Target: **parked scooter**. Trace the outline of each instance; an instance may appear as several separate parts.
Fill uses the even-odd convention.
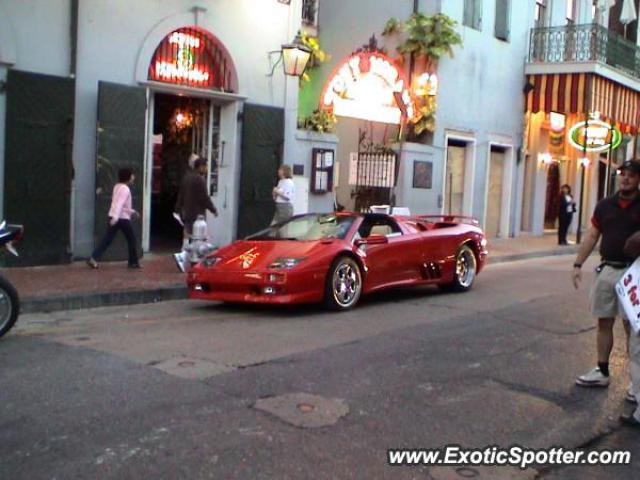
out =
[[[19,297],[17,291],[7,279],[0,275],[0,338],[11,329],[18,318],[20,307]],[[4,221],[0,223],[0,247],[4,246],[7,251],[18,257],[18,253],[14,245],[21,239],[23,232],[23,227],[19,225],[9,225]]]

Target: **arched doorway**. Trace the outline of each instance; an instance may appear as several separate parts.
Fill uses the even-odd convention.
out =
[[[172,27],[162,24],[149,34],[140,54],[136,77],[141,86],[100,84],[98,116],[99,125],[96,179],[96,237],[100,237],[104,215],[97,210],[109,202],[112,185],[103,180],[113,176],[103,175],[105,171],[115,171],[122,166],[131,166],[139,173],[140,181],[133,189],[134,208],[144,211],[140,234],[143,249],[155,251],[175,251],[181,244],[181,227],[172,216],[181,181],[188,168],[190,157],[197,156],[207,159],[209,166],[207,184],[210,195],[215,196],[218,189],[219,161],[221,146],[221,110],[237,98],[238,81],[235,66],[226,48],[213,34],[197,26]],[[114,254],[121,256],[116,247]]]

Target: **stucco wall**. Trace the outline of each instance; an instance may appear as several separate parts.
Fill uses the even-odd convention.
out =
[[[455,48],[455,58],[442,58],[438,66],[439,86],[437,120],[437,128],[434,137],[432,158],[434,162],[434,188],[443,189],[441,177],[444,167],[447,134],[451,132],[465,133],[476,140],[474,165],[473,214],[482,219],[485,211],[487,164],[490,141],[511,145],[516,151],[522,140],[524,65],[530,28],[533,24],[534,10],[532,2],[527,2],[527,9],[519,2],[513,1],[511,8],[511,33],[508,43],[494,37],[495,0],[484,0],[481,32],[459,25],[464,44],[462,48]],[[354,50],[367,42],[372,34],[376,34],[381,44],[387,48],[390,54],[395,54],[393,42],[380,36],[386,21],[392,17],[405,19],[412,13],[413,0],[386,1],[382,0],[368,0],[365,13],[360,2],[344,2],[340,0],[323,0],[320,9],[320,33],[322,46],[332,55],[332,59],[316,73],[317,78],[311,85],[318,99],[322,85],[335,66]],[[339,160],[346,163],[348,153],[357,143],[357,130],[364,122],[340,119],[337,132],[340,139]],[[420,1],[420,11],[427,13],[443,12],[462,24],[464,2]],[[514,219],[517,195],[512,195],[509,217]],[[432,212],[440,210],[436,200],[433,205],[425,205],[424,209]],[[347,171],[343,165],[341,179]],[[509,186],[519,184],[511,179]]]
[[[145,45],[154,29],[164,28],[168,34],[172,29],[197,23],[191,8],[195,5],[208,9],[197,18],[199,26],[210,31],[225,45],[234,61],[238,76],[239,94],[247,97],[247,102],[284,107],[295,117],[296,86],[289,82],[289,101],[285,102],[284,76],[280,66],[272,77],[266,76],[278,55],[269,55],[269,51],[279,52],[281,44],[291,41],[300,22],[300,0],[292,0],[290,7],[272,0],[202,0],[196,3],[190,0],[81,0],[78,18],[78,54],[76,78],[76,107],[73,158],[75,166],[73,232],[75,256],[88,255],[93,245],[94,203],[95,128],[97,116],[97,94],[99,80],[136,86],[136,69],[142,52],[148,52],[149,59],[156,45]],[[9,24],[14,34],[16,57],[14,68],[63,76],[69,75],[70,51],[70,0],[0,0],[1,25]],[[229,144],[227,163],[239,163],[239,128],[235,128],[236,144]],[[228,180],[236,189],[239,169],[229,165]],[[0,94],[0,128],[4,133],[4,96]],[[226,204],[236,206],[237,197],[235,189],[227,193]],[[236,220],[231,214],[224,216],[226,230],[232,230]],[[3,150],[3,138],[0,134],[0,154]],[[6,36],[9,29],[4,27],[2,35]],[[0,172],[2,168],[3,155],[0,155]],[[4,74],[4,68],[0,68],[0,79]],[[228,122],[236,121],[230,114]]]

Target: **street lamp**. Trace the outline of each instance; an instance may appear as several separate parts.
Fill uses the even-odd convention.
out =
[[[281,48],[284,72],[286,75],[299,77],[303,75],[311,56],[312,50],[307,46],[303,44],[299,33],[292,43],[283,45]]]
[[[282,62],[285,75],[292,76],[301,77],[304,73],[312,54],[312,49],[305,45],[302,40],[299,32],[291,43],[282,45],[280,50],[270,51],[268,56],[279,54],[278,58],[273,65],[270,72],[267,76],[272,77],[278,64]]]

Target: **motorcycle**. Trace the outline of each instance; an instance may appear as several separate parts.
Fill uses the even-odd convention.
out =
[[[13,286],[7,279],[0,275],[0,338],[11,329],[17,320],[20,308],[19,296],[16,290]],[[23,227],[19,225],[8,225],[5,220],[0,223],[0,246],[4,246],[7,251],[18,257],[18,253],[14,246],[22,237],[23,231]]]

